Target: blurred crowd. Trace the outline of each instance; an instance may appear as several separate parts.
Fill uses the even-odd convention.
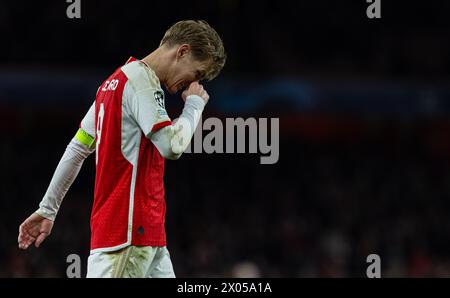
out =
[[[361,124],[364,130],[350,138],[316,138],[287,130],[281,132],[280,159],[276,165],[259,165],[259,156],[252,154],[187,154],[177,161],[166,161],[166,186],[168,246],[177,275],[181,277],[364,277],[366,272],[366,257],[373,253],[380,255],[383,277],[400,277],[450,276],[450,222],[447,217],[450,210],[450,178],[448,146],[435,141],[436,130],[426,121],[399,124],[395,121],[387,125],[383,121]],[[40,249],[18,250],[16,241],[19,223],[36,209],[60,157],[71,136],[78,112],[55,113],[56,117],[45,117],[45,112],[35,111],[31,114],[9,113],[10,118],[27,116],[28,122],[6,134],[0,147],[1,178],[0,207],[3,213],[0,223],[0,277],[64,277],[67,268],[66,257],[73,253],[81,255],[83,275],[89,251],[89,223],[94,181],[94,158],[90,156],[64,201],[52,234]],[[440,126],[439,131],[444,136],[450,127]]]

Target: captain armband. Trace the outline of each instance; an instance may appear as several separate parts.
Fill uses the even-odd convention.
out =
[[[75,139],[82,144],[86,146],[90,149],[93,149],[95,146],[95,138],[86,132],[81,128],[80,127],[75,136]]]

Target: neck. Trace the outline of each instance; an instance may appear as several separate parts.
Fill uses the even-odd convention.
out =
[[[141,60],[145,63],[153,70],[160,81],[163,84],[166,80],[166,73],[164,73],[163,68],[164,70],[163,64],[165,59],[162,58],[163,54],[162,47],[157,48],[157,49]]]

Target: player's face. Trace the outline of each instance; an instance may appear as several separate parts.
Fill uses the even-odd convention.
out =
[[[184,51],[182,49],[177,52],[177,58],[172,65],[169,71],[169,75],[167,79],[164,83],[166,88],[169,93],[174,94],[179,91],[180,91],[189,86],[192,82],[201,80],[203,78],[205,70],[207,66],[206,62],[199,61],[192,57],[191,53],[188,51]]]

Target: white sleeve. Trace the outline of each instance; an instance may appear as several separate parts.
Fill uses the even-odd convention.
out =
[[[124,91],[130,113],[146,136],[157,131],[163,127],[171,124],[171,121],[166,111],[164,103],[164,93],[162,90],[154,88],[147,88],[135,91],[131,84],[126,83]]]
[[[89,109],[85,116],[82,120],[80,124],[80,128],[88,134],[93,137],[95,137],[95,100],[94,102]]]
[[[65,195],[77,176],[85,159],[95,150],[95,134],[93,133],[95,129],[95,105],[94,103],[80,124],[80,128],[74,137],[68,145],[55,171],[48,188],[42,200],[36,213],[43,217],[51,220],[55,220],[58,211]]]
[[[173,125],[166,126],[158,131],[147,136],[152,140],[152,141],[159,151],[161,155],[168,159],[178,159],[187,148],[196,129],[205,105],[204,100],[200,97],[195,95],[191,95],[186,98],[185,106],[182,113]]]

